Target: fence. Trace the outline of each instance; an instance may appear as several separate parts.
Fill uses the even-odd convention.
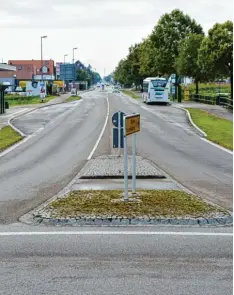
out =
[[[206,104],[217,105],[219,105],[227,108],[233,110],[233,102],[229,95],[225,93],[220,93],[219,95],[215,96],[200,95],[192,94],[189,95],[189,100]]]

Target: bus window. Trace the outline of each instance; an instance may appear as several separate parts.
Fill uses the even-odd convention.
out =
[[[148,92],[148,85],[150,84],[146,83],[143,83],[143,92]]]
[[[152,82],[153,86],[156,87],[161,87],[165,88],[167,84],[167,81],[155,80],[153,81]]]

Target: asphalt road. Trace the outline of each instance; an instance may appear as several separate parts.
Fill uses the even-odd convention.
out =
[[[49,228],[45,232],[39,233],[42,229],[29,228],[15,236],[8,232],[13,228],[0,229],[0,294],[9,295],[33,294],[37,295],[48,294],[67,294],[71,295],[84,294],[94,295],[109,294],[137,295],[148,294],[167,294],[186,295],[190,294],[223,295],[232,294],[232,236],[227,235],[231,230],[223,229],[224,236],[210,235],[221,230],[199,229],[201,235],[196,234],[198,230],[192,229],[157,228],[157,233],[153,228],[109,229],[91,228],[87,230],[73,229]],[[22,231],[21,226],[12,230],[15,232]],[[7,231],[7,236],[3,234]]]
[[[15,126],[22,129],[23,132],[30,135],[27,141],[0,158],[0,223],[10,223],[15,221],[22,215],[56,194],[71,181],[74,176],[78,173],[85,163],[99,136],[103,127],[107,110],[107,106],[106,99],[107,93],[99,92],[90,92],[83,94],[84,98],[78,102],[76,106],[72,103],[47,107],[22,116],[14,122]],[[108,148],[104,148],[103,152],[108,154]],[[35,136],[35,132],[39,132]]]
[[[140,113],[141,117],[141,131],[137,135],[137,154],[152,161],[176,180],[195,193],[202,196],[211,202],[215,203],[228,209],[232,210],[233,186],[233,158],[232,154],[226,152],[202,140],[192,127],[188,125],[183,111],[172,106],[146,105],[138,101],[125,96],[113,94],[109,94],[110,114],[110,120],[113,113],[120,110],[127,114],[134,113]],[[131,139],[128,140],[129,150],[131,154]],[[104,136],[108,137],[108,128]]]

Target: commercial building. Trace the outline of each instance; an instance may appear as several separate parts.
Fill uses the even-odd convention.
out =
[[[8,64],[16,67],[16,76],[17,80],[29,80],[33,79],[36,80],[40,80],[41,78],[42,72],[43,74],[43,79],[46,80],[54,80],[55,76],[55,72],[54,61],[50,59],[51,60],[43,60],[42,62],[43,66],[41,68],[41,60],[10,60],[9,59]],[[10,73],[5,73],[6,75],[10,75]]]

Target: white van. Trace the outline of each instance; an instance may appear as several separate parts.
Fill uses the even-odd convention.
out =
[[[143,82],[143,89],[142,98],[143,102],[149,104],[149,103],[158,102],[162,102],[166,104],[169,103],[169,98],[170,84],[168,80],[167,82],[167,79],[160,77],[147,77]]]

